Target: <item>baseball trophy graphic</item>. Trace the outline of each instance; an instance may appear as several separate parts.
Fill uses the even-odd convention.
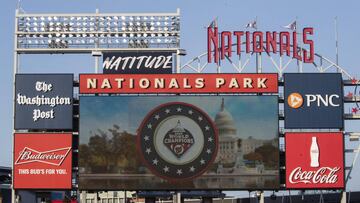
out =
[[[138,148],[144,163],[151,172],[164,179],[172,181],[189,180],[194,178],[203,174],[216,158],[218,143],[218,132],[212,120],[205,112],[191,104],[180,102],[169,102],[161,105],[149,112],[139,127],[137,136]]]

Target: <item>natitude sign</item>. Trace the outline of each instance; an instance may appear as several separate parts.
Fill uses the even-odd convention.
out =
[[[71,189],[72,167],[72,134],[50,133],[45,134],[27,133],[19,133],[15,134],[14,155],[14,188],[19,189]]]
[[[148,74],[144,75],[134,74],[129,74],[125,75],[115,74],[110,75],[104,74],[80,74],[80,87],[79,92],[82,94],[109,93],[114,93],[118,94],[125,93],[278,93],[278,74],[160,74]]]
[[[344,148],[343,135],[341,132],[333,133],[305,132],[307,133],[286,133],[285,137],[286,155],[286,189],[317,189],[319,188],[324,189],[340,189],[344,188]]]
[[[142,74],[171,74],[173,69],[173,52],[116,52],[114,53],[110,52],[103,54],[103,73],[108,74],[135,74],[133,73]]]

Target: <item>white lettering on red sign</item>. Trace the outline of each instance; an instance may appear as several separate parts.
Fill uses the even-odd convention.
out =
[[[35,150],[27,147],[26,147],[20,152],[19,156],[14,164],[16,165],[29,163],[38,162],[58,166],[60,166],[67,156],[71,149],[71,147],[69,147],[57,149],[41,152]]]
[[[328,167],[322,167],[318,169],[315,171],[303,171],[301,167],[296,167],[290,174],[289,178],[289,182],[293,184],[301,183],[310,184],[319,184],[317,183],[324,184],[322,183],[329,184],[334,184],[338,181],[338,177],[337,173],[340,169],[340,167],[332,167],[334,168]]]

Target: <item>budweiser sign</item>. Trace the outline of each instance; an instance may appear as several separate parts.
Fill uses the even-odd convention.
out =
[[[305,133],[286,133],[285,137],[286,149],[286,188],[291,189],[340,189],[344,188],[344,158],[343,135],[341,132],[337,133],[331,133],[307,132]]]
[[[16,165],[30,163],[37,162],[58,166],[60,166],[70,151],[72,147],[69,147],[57,149],[46,151],[40,152],[30,148],[26,147],[20,152],[18,159],[17,157],[17,159],[14,164]]]
[[[299,167],[296,167],[290,174],[289,178],[289,182],[293,184],[303,183],[308,184],[314,183],[317,184],[317,183],[324,184],[322,183],[332,184],[336,183],[338,181],[338,177],[337,173],[340,169],[340,167],[332,167],[334,168],[328,167],[322,167],[314,171],[306,171],[301,169],[303,168]]]
[[[73,135],[70,133],[14,133],[14,149],[13,160],[14,186],[15,189],[72,189],[72,139]]]

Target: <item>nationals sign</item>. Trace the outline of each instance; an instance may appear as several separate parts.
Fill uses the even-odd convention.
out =
[[[82,94],[109,93],[121,94],[122,93],[278,93],[278,74],[148,74],[144,75],[134,74],[80,74],[80,88],[79,92]]]
[[[334,133],[306,132],[308,133],[286,133],[285,137],[286,153],[286,189],[340,189],[344,188],[344,147],[343,136],[342,132]]]
[[[15,134],[14,161],[14,188],[19,189],[71,189],[72,168],[72,134],[62,134],[50,133],[46,134],[19,133]]]
[[[151,111],[142,122],[139,128],[138,138],[138,144],[139,150],[145,164],[152,172],[158,176],[169,180],[176,181],[187,179],[192,179],[204,173],[208,167],[212,164],[216,157],[218,145],[218,137],[217,130],[214,123],[208,115],[200,109],[190,104],[182,102],[171,102],[160,105]]]
[[[259,31],[252,32],[246,31],[225,31],[219,32],[218,27],[210,26],[207,33],[208,35],[208,63],[212,62],[219,63],[220,58],[222,61],[226,57],[231,58],[232,54],[240,56],[242,52],[251,53],[259,53],[266,52],[267,54],[274,53],[278,53],[282,55],[292,56],[294,59],[302,61],[305,63],[312,63],[314,60],[314,42],[310,39],[314,32],[314,29],[310,27],[303,29],[301,39],[303,43],[302,45],[307,48],[303,49],[301,54],[298,45],[298,31],[289,32],[285,31],[280,32],[272,31],[263,32]]]

